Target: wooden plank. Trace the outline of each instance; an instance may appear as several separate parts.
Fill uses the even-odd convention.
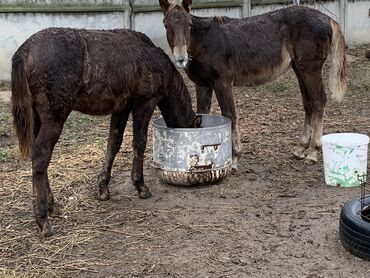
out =
[[[339,22],[341,26],[341,28],[345,38],[346,38],[346,27],[347,23],[348,5],[348,0],[340,0],[339,3]]]
[[[0,3],[0,13],[25,13],[29,12],[36,13],[87,13],[92,12],[96,13],[103,12],[124,12],[126,8],[122,5],[112,4],[102,4],[98,5],[88,4],[26,4],[8,4]]]
[[[226,1],[206,2],[193,2],[192,9],[202,9],[219,8],[223,8],[242,7],[243,3],[243,0],[232,0],[230,1]],[[154,12],[161,11],[160,6],[158,5],[135,5],[134,3],[133,8],[133,12],[137,13],[144,12]]]
[[[249,17],[251,16],[251,0],[243,0],[242,11],[242,18]]]
[[[126,1],[122,4],[115,4],[109,3],[99,4],[89,3],[85,1],[82,3],[64,3],[55,0],[50,4],[34,2],[14,2],[16,3],[3,2],[0,0],[0,13],[25,13],[29,12],[38,13],[68,13],[111,12],[125,12],[125,5]],[[193,9],[229,8],[242,7],[247,17],[249,13],[248,7],[254,6],[279,4],[286,5],[292,5],[292,0],[224,0],[222,1],[193,2]],[[136,4],[133,0],[129,0],[132,4],[132,12],[136,13],[143,12],[156,12],[161,10],[158,4],[146,4],[148,5]],[[313,0],[301,0],[300,4],[309,3],[314,3]],[[331,2],[334,0],[323,0],[323,2]]]

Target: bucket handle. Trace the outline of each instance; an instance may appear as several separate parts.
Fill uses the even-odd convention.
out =
[[[213,147],[214,151],[217,151],[218,147],[222,144],[220,143],[217,143],[213,144],[207,144],[201,145],[201,148],[202,154],[205,150],[205,148],[212,147]]]

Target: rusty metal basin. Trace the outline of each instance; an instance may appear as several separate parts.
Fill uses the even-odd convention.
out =
[[[231,122],[228,118],[217,115],[206,115],[202,114],[202,128],[167,128],[163,118],[158,118],[153,121],[153,164],[157,174],[162,181],[170,184],[188,186],[211,184],[220,181],[229,174],[232,160],[232,145]]]

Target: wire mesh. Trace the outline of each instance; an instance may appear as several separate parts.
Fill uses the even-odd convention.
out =
[[[359,175],[358,178],[361,184],[361,196],[360,198],[361,208],[360,212],[361,216],[365,221],[370,222],[370,189],[368,188],[367,187],[367,176],[365,175]]]

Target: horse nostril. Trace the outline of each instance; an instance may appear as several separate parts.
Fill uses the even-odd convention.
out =
[[[186,64],[188,60],[187,55],[178,55],[180,56],[175,56],[174,59],[176,63],[177,66],[180,67],[185,67]]]

